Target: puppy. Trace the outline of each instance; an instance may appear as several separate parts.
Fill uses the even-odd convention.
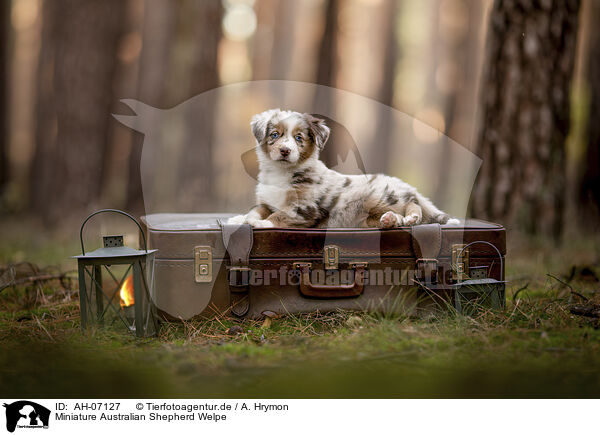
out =
[[[256,140],[256,149],[259,165],[258,184],[256,190],[257,204],[248,214],[231,217],[227,223],[234,224],[247,223],[258,228],[281,227],[312,228],[339,227],[363,227],[386,228],[415,225],[422,223],[459,224],[458,219],[452,219],[434,206],[430,200],[419,194],[415,188],[397,178],[381,174],[367,175],[344,175],[328,168],[318,158],[329,137],[330,130],[322,119],[292,111],[273,109],[254,116],[250,125]]]

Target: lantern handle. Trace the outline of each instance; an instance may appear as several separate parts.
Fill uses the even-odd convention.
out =
[[[485,244],[490,246],[497,252],[500,263],[500,281],[503,281],[505,277],[504,276],[503,258],[500,251],[496,246],[489,242],[485,241],[473,241],[463,247],[459,252],[457,256],[456,263],[460,262],[461,258],[463,255],[466,249],[475,244]],[[491,265],[490,268],[491,270]]]
[[[106,212],[110,212],[120,214],[125,216],[129,218],[136,224],[139,229],[142,236],[144,250],[148,253],[146,238],[141,226],[137,220],[131,215],[123,211],[116,209],[103,209],[95,212],[89,215],[84,221],[81,226],[80,231],[80,241],[81,245],[82,253],[85,257],[85,251],[83,239],[83,233],[84,227],[89,220],[96,215],[102,213]]]

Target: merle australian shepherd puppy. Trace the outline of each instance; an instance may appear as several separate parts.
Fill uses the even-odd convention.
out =
[[[254,116],[251,122],[251,128],[256,141],[259,166],[258,183],[256,190],[257,204],[248,214],[231,217],[227,223],[234,224],[247,223],[258,228],[280,227],[313,228],[336,227],[365,227],[388,228],[426,223],[435,223],[457,225],[460,221],[451,218],[434,206],[430,200],[419,194],[415,188],[397,178],[381,174],[369,175],[344,175],[328,168],[319,159],[319,153],[327,142],[330,131],[324,121],[308,114],[272,109]]]

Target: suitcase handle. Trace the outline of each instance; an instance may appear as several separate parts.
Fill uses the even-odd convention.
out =
[[[362,262],[350,263],[349,265],[355,270],[353,284],[327,285],[313,284],[310,280],[310,272],[312,267],[311,263],[293,263],[294,269],[300,270],[300,276],[299,289],[301,294],[308,297],[319,298],[347,298],[359,296],[363,293],[367,266],[367,263]]]

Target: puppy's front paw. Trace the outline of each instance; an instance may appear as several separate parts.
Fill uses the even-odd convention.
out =
[[[402,225],[403,217],[400,215],[391,211],[388,211],[381,216],[380,220],[381,228],[390,228],[397,227]]]
[[[421,221],[421,217],[417,214],[414,213],[404,217],[403,221],[403,225],[408,226],[416,225],[420,223]]]
[[[251,222],[251,225],[256,228],[270,228],[274,227],[274,223],[269,220],[265,219],[266,220],[256,220]]]
[[[446,223],[446,225],[455,226],[460,226],[460,220],[455,218],[450,218]]]
[[[228,219],[227,224],[232,225],[240,225],[245,223],[246,221],[246,215],[236,215],[238,216],[234,216]]]

